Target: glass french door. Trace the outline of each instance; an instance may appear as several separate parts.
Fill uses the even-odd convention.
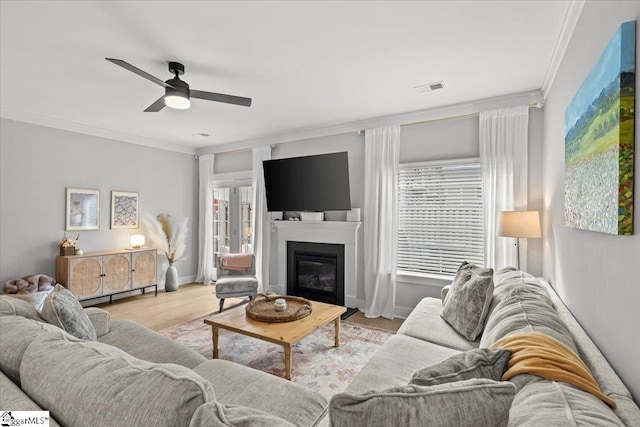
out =
[[[249,180],[232,180],[214,184],[213,207],[213,227],[214,265],[217,265],[217,260],[220,255],[228,253],[252,253],[251,241],[253,229],[252,217],[253,213],[253,188]]]

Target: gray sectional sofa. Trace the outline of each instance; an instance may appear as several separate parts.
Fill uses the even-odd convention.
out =
[[[111,322],[108,312],[94,308],[84,309],[96,330],[97,342],[80,340],[45,322],[31,305],[0,295],[0,408],[18,410],[49,409],[53,418],[51,425],[82,426],[114,426],[118,425],[153,426],[219,426],[223,425],[266,426],[360,425],[367,418],[357,413],[357,405],[347,409],[354,422],[337,422],[341,397],[380,396],[404,399],[407,385],[416,372],[473,349],[487,348],[504,336],[519,331],[542,331],[560,340],[580,355],[592,372],[603,393],[616,400],[616,411],[594,396],[566,383],[549,381],[534,375],[522,374],[515,377],[509,383],[508,426],[640,426],[640,410],[625,386],[549,285],[545,282],[515,269],[506,269],[494,274],[494,290],[482,334],[473,342],[459,334],[442,318],[443,304],[441,299],[425,298],[418,304],[396,335],[392,336],[364,367],[344,393],[334,396],[330,403],[315,393],[274,376],[226,361],[207,360],[195,352],[136,323],[124,320]],[[449,400],[446,396],[436,405],[417,406],[414,400],[402,409],[387,408],[392,420],[382,425],[468,425],[474,423],[450,422],[442,416]],[[488,380],[471,379],[468,389],[486,388]],[[499,405],[494,394],[472,405]],[[469,419],[466,407],[456,405],[460,418]],[[504,392],[505,387],[488,384]],[[410,411],[415,418],[403,416]],[[491,425],[504,425],[505,420]]]
[[[95,308],[84,309],[96,330],[97,341],[81,340],[44,321],[34,307],[27,302],[6,296],[0,296],[0,410],[49,410],[52,418],[50,425],[79,426],[193,426],[249,425],[268,426],[314,426],[326,417],[327,399],[304,388],[278,377],[227,361],[206,359],[196,352],[132,321],[124,320],[111,322],[109,312]]]
[[[640,426],[640,410],[623,383],[553,290],[547,283],[519,270],[508,268],[494,274],[494,291],[482,335],[475,341],[470,341],[459,334],[440,316],[443,311],[443,300],[435,298],[424,298],[405,321],[396,335],[392,336],[365,366],[343,394],[353,398],[377,391],[383,398],[377,401],[384,402],[384,390],[407,386],[416,372],[426,367],[440,363],[450,357],[475,348],[487,348],[503,336],[522,331],[540,331],[555,337],[573,349],[588,366],[604,394],[616,400],[617,410],[612,410],[602,401],[592,395],[566,383],[549,381],[538,376],[522,374],[511,379],[517,388],[509,413],[509,426]],[[430,413],[441,411],[441,407],[425,407],[417,417],[423,417],[422,425],[429,425]],[[331,399],[329,414],[334,417],[340,399]],[[357,407],[351,406],[350,411],[356,411]],[[445,296],[448,288],[442,290]]]

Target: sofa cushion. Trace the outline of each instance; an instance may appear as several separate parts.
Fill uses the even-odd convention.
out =
[[[512,290],[510,294],[499,302],[487,320],[484,332],[480,341],[480,347],[484,348],[492,346],[498,340],[514,332],[536,331],[544,333],[553,337],[565,344],[575,352],[577,350],[570,333],[565,325],[559,317],[544,289],[533,287],[519,287]]]
[[[464,261],[456,274],[450,290],[446,297],[446,303],[441,315],[452,327],[470,341],[474,341],[482,333],[486,316],[490,306],[494,288],[493,281],[493,269],[477,267]]]
[[[100,337],[108,333],[110,329],[111,315],[108,311],[94,307],[88,307],[84,309],[84,310],[94,327],[95,328],[97,337]]]
[[[326,413],[328,404],[325,398],[311,391],[284,379],[231,362],[217,359],[207,361],[193,369],[194,371],[210,382],[216,392],[218,402],[227,405],[238,405],[250,407],[276,416],[298,426],[314,426],[322,420]]]
[[[494,281],[494,290],[490,307],[487,319],[490,317],[497,304],[505,298],[515,289],[534,289],[539,291],[548,297],[547,290],[539,280],[528,273],[524,272],[513,267],[507,267],[495,272],[493,277]]]
[[[241,427],[293,427],[295,425],[276,416],[246,406],[224,405],[218,402],[211,402],[199,407],[196,411],[188,427],[234,426]]]
[[[414,374],[410,382],[412,384],[423,386],[430,386],[445,383],[477,378],[491,379],[495,381],[500,381],[503,374],[507,369],[511,354],[508,350],[502,349],[474,349],[453,356],[438,364],[420,370]]]
[[[257,279],[253,276],[228,276],[218,278],[216,282],[216,295],[220,298],[239,296],[244,296],[250,293],[257,293],[258,283]]]
[[[0,322],[0,342],[2,346],[2,351],[0,351],[0,370],[15,383],[21,385],[20,370],[20,366],[25,352],[32,340],[40,336],[52,336],[58,338],[65,336],[71,340],[77,340],[77,338],[73,337],[62,330],[52,325],[43,322],[25,318],[20,316],[4,316]]]
[[[42,308],[41,315],[47,322],[59,327],[78,338],[95,341],[97,338],[96,331],[88,316],[84,311],[76,296],[61,285],[58,284],[45,300]]]
[[[70,426],[114,426],[125,425],[140,426],[144,425],[173,427],[178,426],[187,426],[196,409],[203,404],[216,400],[210,383],[189,369],[175,364],[156,364],[137,359],[116,348],[98,342],[88,341],[72,341],[62,337],[41,336],[34,339],[25,352],[20,369],[23,390],[40,406],[47,409],[62,424]],[[51,361],[55,363],[52,370]]]
[[[396,334],[409,336],[461,351],[477,348],[480,340],[470,341],[460,334],[441,317],[443,307],[440,300],[435,298],[427,297],[421,300],[403,323]]]
[[[6,376],[0,373],[0,408],[9,408],[13,411],[42,411],[43,409],[37,405],[37,404]],[[49,427],[57,427],[60,425],[50,416],[49,421]]]
[[[42,321],[43,320],[40,314],[33,304],[22,299],[15,298],[7,295],[0,295],[0,316],[19,316],[30,319]]]
[[[31,304],[35,307],[37,311],[41,311],[45,300],[50,293],[52,292],[53,288],[47,290],[21,294],[9,294],[7,295],[27,302]]]
[[[99,337],[98,341],[116,347],[137,358],[156,363],[175,363],[189,368],[193,368],[206,361],[204,357],[195,351],[140,324],[130,320],[119,320],[111,323],[109,333]]]
[[[591,394],[566,383],[544,380],[527,383],[516,395],[513,401],[510,412],[510,425],[521,425],[547,427],[552,426],[566,426],[586,427],[599,426],[620,426],[624,425],[607,405],[601,400]]]
[[[348,392],[354,394],[363,393],[369,390],[379,390],[394,387],[407,385],[416,371],[425,367],[437,364],[454,355],[459,353],[459,351],[407,336],[401,335],[393,335],[385,343],[372,357],[347,388]]]
[[[507,426],[509,419],[509,409],[515,394],[515,386],[508,382],[501,382],[485,379],[471,379],[426,387],[411,385],[392,388],[380,391],[372,391],[359,395],[341,393],[333,396],[330,402],[330,419],[332,425],[341,426],[364,425],[368,427],[413,426]]]

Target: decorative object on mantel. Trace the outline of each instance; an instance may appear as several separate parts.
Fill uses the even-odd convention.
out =
[[[633,190],[634,154],[635,57],[636,21],[622,23],[565,111],[565,225],[574,228],[620,235],[633,235]]]
[[[254,320],[266,322],[288,322],[298,320],[308,316],[312,311],[312,306],[310,301],[304,298],[292,296],[271,295],[257,294],[255,298],[249,302],[246,308],[246,315],[250,318]],[[276,301],[283,300],[285,306],[284,310],[280,310]]]
[[[65,230],[69,231],[90,230],[99,230],[100,226],[100,191],[96,189],[70,188],[66,188],[66,225]]]
[[[516,237],[517,268],[520,269],[520,261],[519,238],[538,238],[542,237],[540,224],[539,213],[536,211],[500,211],[498,219],[498,235],[505,237]]]
[[[148,212],[142,220],[150,246],[164,253],[168,260],[169,266],[165,275],[165,291],[170,292],[177,290],[178,286],[177,279],[177,270],[173,264],[185,258],[186,254],[186,242],[188,231],[188,218],[184,218],[177,222],[173,222],[170,215],[164,213],[154,217]]]
[[[139,227],[139,194],[136,192],[111,191],[111,229],[135,229]]]
[[[76,245],[80,236],[79,233],[75,240],[67,237],[65,233],[59,242],[60,252],[60,256],[72,256],[76,254]]]

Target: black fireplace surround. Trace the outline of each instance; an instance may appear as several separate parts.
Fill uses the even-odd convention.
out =
[[[311,300],[344,306],[344,245],[319,243],[287,241],[287,294],[303,297]]]

